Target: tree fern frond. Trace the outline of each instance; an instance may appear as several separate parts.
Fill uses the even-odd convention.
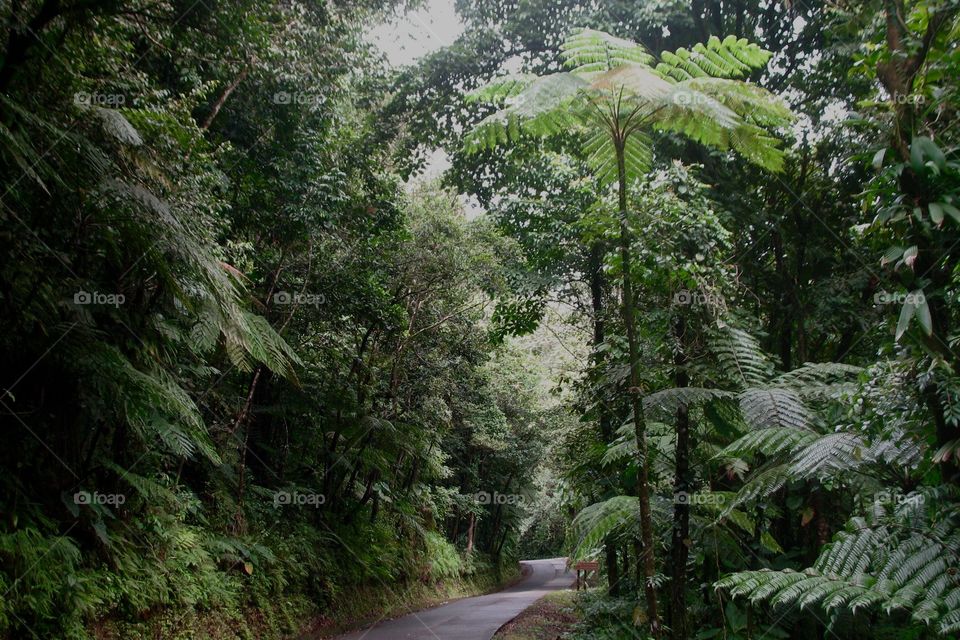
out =
[[[790,468],[788,464],[779,464],[764,468],[751,476],[738,491],[733,499],[726,506],[727,510],[737,508],[741,505],[769,496],[783,487],[791,478]]]
[[[774,388],[753,388],[742,392],[739,397],[741,411],[747,424],[756,429],[783,428],[799,430],[809,430],[812,419],[804,403],[796,393],[788,389]]]
[[[637,498],[632,496],[617,496],[605,501],[592,504],[585,508],[578,514],[573,523],[573,529],[577,542],[572,556],[577,559],[585,557],[602,544],[603,540],[612,534],[631,526],[635,526],[639,516],[639,503]]]
[[[513,74],[492,79],[484,85],[466,95],[466,102],[478,102],[498,105],[519,94],[533,83],[538,77],[534,74]]]
[[[656,392],[643,398],[644,408],[648,410],[660,411],[672,416],[679,408],[693,406],[705,403],[715,399],[735,397],[735,394],[724,390],[695,387],[677,387]]]
[[[634,42],[616,37],[604,32],[586,28],[572,31],[560,47],[566,65],[579,74],[588,74],[608,71],[627,64],[636,64],[647,65],[653,62],[653,57],[640,45]]]
[[[741,458],[759,453],[771,457],[786,453],[791,453],[809,444],[818,438],[817,434],[811,430],[804,428],[779,427],[752,430],[724,448],[717,457],[737,457]]]
[[[760,126],[778,127],[787,125],[795,120],[795,115],[779,98],[760,86],[745,81],[734,81],[718,77],[703,77],[686,80],[677,85],[710,97],[733,111],[745,121]]]
[[[799,452],[792,462],[790,471],[798,477],[805,477],[831,475],[857,467],[865,462],[865,454],[868,448],[862,436],[853,433],[842,432],[827,434],[812,442]]]
[[[637,64],[624,64],[592,77],[590,87],[595,90],[605,92],[610,92],[616,96],[623,90],[625,94],[649,103],[658,103],[671,93],[673,86],[652,72],[648,66]]]
[[[894,508],[878,503],[863,517],[851,518],[845,530],[837,534],[832,542],[823,548],[813,567],[802,572],[761,570],[735,573],[715,583],[717,589],[728,589],[733,596],[745,596],[754,602],[768,600],[775,604],[798,604],[802,607],[818,604],[828,611],[843,610],[852,613],[864,608],[877,608],[888,614],[900,610],[908,611],[915,621],[933,626],[942,633],[954,628],[960,617],[960,586],[957,579],[959,561],[953,545],[958,536],[957,510],[952,500],[942,500],[953,488],[926,490],[906,496],[905,504]]]
[[[605,466],[616,463],[619,463],[625,460],[631,461],[636,459],[638,449],[637,448],[635,437],[631,436],[623,436],[609,446],[601,459],[601,463]]]
[[[508,99],[505,107],[489,116],[476,125],[465,137],[464,143],[466,151],[473,152],[517,140],[525,134],[543,137],[577,128],[581,121],[573,107],[581,89],[587,86],[586,81],[571,73],[558,73],[537,78],[522,90]]]
[[[588,165],[596,178],[605,186],[616,183],[618,176],[618,169],[612,140],[604,131],[599,130],[588,139],[583,149]],[[652,163],[652,150],[649,138],[641,133],[637,132],[627,138],[624,148],[626,177],[628,182],[632,182],[640,178],[647,173]]]
[[[673,85],[670,91],[662,96],[656,103],[651,114],[651,125],[658,130],[678,133],[698,143],[724,151],[734,147],[733,136],[736,130],[743,125],[736,113],[712,97],[682,85]]]
[[[743,38],[739,39],[731,35],[722,40],[715,36],[711,37],[706,44],[698,43],[690,50],[682,48],[673,53],[665,52],[661,54],[661,61],[656,67],[657,72],[663,77],[681,81],[693,78],[711,77],[720,78],[742,78],[755,69],[759,69],[766,65],[772,54]]]
[[[861,367],[839,363],[828,362],[826,363],[805,363],[801,366],[775,377],[770,382],[771,386],[788,387],[797,391],[802,394],[812,387],[816,388],[840,382],[845,382],[854,379],[864,371]]]
[[[773,366],[755,338],[745,331],[732,327],[727,327],[712,336],[710,346],[717,358],[719,366],[726,376],[737,383],[742,388],[760,386],[766,384],[773,374]]]
[[[143,144],[143,140],[140,134],[124,115],[120,110],[105,108],[92,104],[89,108],[98,116],[102,123],[103,130],[118,141],[126,145],[135,146],[139,146]]]
[[[768,133],[766,129],[751,123],[742,123],[730,133],[730,147],[749,161],[756,165],[773,172],[780,172],[784,164],[784,154],[780,147],[781,141]]]

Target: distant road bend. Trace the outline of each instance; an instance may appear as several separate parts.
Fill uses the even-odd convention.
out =
[[[410,614],[393,620],[383,621],[369,628],[343,636],[339,640],[489,640],[500,627],[511,620],[537,600],[550,592],[571,587],[574,577],[566,568],[566,558],[525,561],[520,563],[530,568],[531,572],[515,585],[502,591],[486,595],[462,599],[448,604]]]

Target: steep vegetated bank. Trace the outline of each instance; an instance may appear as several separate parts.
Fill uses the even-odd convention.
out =
[[[487,497],[519,494],[529,485],[542,439],[540,393],[519,359],[488,329],[491,304],[508,286],[516,248],[486,222],[466,223],[455,195],[431,186],[406,194],[392,170],[387,146],[376,143],[378,110],[387,77],[360,30],[387,8],[374,3],[254,2],[41,2],[5,3],[0,11],[5,49],[0,56],[2,197],[0,283],[3,377],[0,415],[6,444],[0,457],[0,637],[282,637],[313,620],[336,623],[419,602],[431,594],[476,591],[512,574],[519,505]]]

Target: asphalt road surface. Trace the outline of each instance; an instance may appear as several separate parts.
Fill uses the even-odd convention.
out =
[[[463,599],[444,605],[410,614],[393,620],[384,621],[364,630],[344,636],[339,640],[489,640],[499,628],[543,596],[552,591],[570,588],[575,577],[565,569],[566,558],[520,562],[532,571],[518,583],[507,589],[491,594]]]

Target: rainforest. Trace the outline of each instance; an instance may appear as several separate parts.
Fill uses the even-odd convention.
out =
[[[960,635],[960,0],[0,0],[0,640],[31,639],[703,640],[922,640]]]

